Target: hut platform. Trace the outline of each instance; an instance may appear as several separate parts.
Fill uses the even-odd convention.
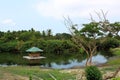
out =
[[[33,57],[27,56],[23,56],[23,58],[31,60],[34,59],[40,59],[47,58],[43,56]]]

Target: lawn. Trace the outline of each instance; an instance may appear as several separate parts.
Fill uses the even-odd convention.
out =
[[[75,78],[76,78],[74,74],[66,73],[59,72],[61,71],[57,69],[41,69],[40,67],[36,67],[24,66],[19,66],[15,67],[0,67],[0,71],[8,72],[7,73],[15,74],[27,77],[29,78],[32,77],[32,79],[41,80],[55,80],[53,79],[60,80],[75,80]],[[1,74],[3,73],[0,72],[0,73]]]
[[[65,70],[59,69],[47,69],[41,68],[37,66],[11,66],[7,67],[0,67],[0,80],[30,80],[31,77],[32,79],[33,80],[80,80],[82,79],[79,79],[81,75],[83,75],[83,79],[82,80],[85,80],[84,69],[86,68],[72,69],[63,69]],[[119,66],[120,65],[108,65],[110,66],[105,66],[99,67],[99,68],[103,75],[105,74],[109,75],[116,70]],[[4,75],[5,74],[7,75]]]

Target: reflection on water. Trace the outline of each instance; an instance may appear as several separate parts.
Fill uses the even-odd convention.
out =
[[[6,66],[10,65],[10,66],[25,65],[32,65],[36,66],[35,65],[43,67],[52,68],[62,69],[63,68],[71,68],[77,66],[84,66],[86,61],[86,57],[80,54],[74,54],[67,56],[69,55],[63,55],[65,56],[60,55],[56,56],[57,55],[50,55],[52,54],[45,56],[44,54],[44,56],[48,58],[37,60],[31,61],[24,59],[23,60],[23,55],[26,55],[24,54],[17,54],[7,53],[3,53],[1,54],[0,55],[0,66]],[[107,61],[107,57],[100,54],[96,54],[98,55],[93,56],[93,63],[98,64],[106,63]]]
[[[76,59],[72,60],[67,61],[70,63],[66,64],[64,64],[60,63],[62,64],[57,64],[54,62],[53,61],[50,65],[52,66],[50,66],[47,64],[43,66],[42,64],[42,67],[48,67],[60,69],[65,68],[71,68],[77,66],[84,66],[86,61],[87,60],[83,60],[80,62]],[[97,54],[99,55],[93,56],[92,61],[93,59],[93,63],[98,64],[106,63],[107,61],[107,60],[103,55]]]
[[[12,66],[19,66],[16,64],[10,65],[4,64],[0,64],[1,67],[5,67]]]

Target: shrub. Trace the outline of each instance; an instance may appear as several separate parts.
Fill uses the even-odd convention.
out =
[[[89,80],[102,80],[102,75],[98,68],[95,66],[88,66],[85,70],[86,79]]]
[[[110,48],[114,48],[119,47],[120,43],[120,41],[118,39],[114,38],[106,38],[108,39],[104,40],[100,46],[101,48],[105,50],[109,50]]]

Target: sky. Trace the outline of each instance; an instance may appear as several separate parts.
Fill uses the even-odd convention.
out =
[[[81,26],[83,23],[87,23],[90,22],[90,14],[92,15],[94,19],[97,19],[96,11],[98,13],[100,13],[102,9],[104,12],[108,12],[106,18],[111,22],[113,22],[120,21],[120,0],[0,0],[0,31],[9,31],[7,30],[14,31],[25,30],[29,30],[32,28],[33,28],[37,31],[41,31],[45,30],[50,29],[52,30],[53,34],[58,33],[60,33],[69,32],[67,28],[64,23],[64,17],[68,17],[69,16],[73,22],[73,23],[78,24]]]

